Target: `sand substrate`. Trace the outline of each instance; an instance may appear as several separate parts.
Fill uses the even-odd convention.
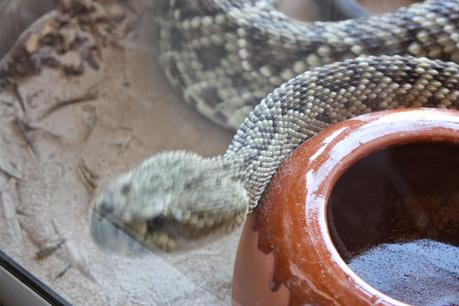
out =
[[[17,92],[10,89],[0,92],[0,218],[1,248],[35,275],[76,305],[229,305],[232,270],[239,233],[197,250],[182,254],[159,256],[150,252],[140,257],[132,257],[106,252],[98,248],[89,235],[90,202],[98,187],[118,173],[128,170],[153,153],[164,150],[182,149],[195,151],[206,156],[223,153],[233,134],[216,126],[185,105],[163,77],[156,61],[151,32],[151,8],[147,4],[139,9],[143,14],[135,30],[115,46],[105,47],[98,58],[99,70],[88,67],[82,76],[67,76],[61,70],[44,67],[40,75],[19,79]],[[81,99],[49,113],[53,106]],[[18,96],[23,100],[23,110]]]

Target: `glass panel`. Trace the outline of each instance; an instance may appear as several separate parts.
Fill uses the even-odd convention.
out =
[[[276,168],[297,145],[328,126],[361,113],[399,107],[398,99],[403,98],[408,106],[457,107],[458,89],[455,63],[459,62],[458,33],[459,4],[453,0],[434,0],[394,13],[400,7],[423,1],[329,0],[178,1],[168,0],[0,0],[0,249],[28,271],[71,303],[77,305],[227,305],[231,303],[233,267],[243,221],[248,211],[255,207]],[[191,151],[200,156],[180,154],[153,159],[139,171],[122,176],[153,154],[175,150]],[[359,55],[400,55],[424,58],[419,62],[411,58],[402,63],[392,59],[385,61],[355,60]],[[267,115],[267,106],[250,113],[260,101],[270,100],[283,104]],[[424,57],[452,63],[431,62]]]

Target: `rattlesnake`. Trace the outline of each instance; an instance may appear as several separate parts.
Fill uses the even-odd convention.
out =
[[[247,213],[254,209],[270,179],[283,159],[300,144],[330,124],[368,112],[405,107],[428,107],[459,108],[459,65],[459,32],[459,0],[431,0],[390,13],[365,19],[330,22],[303,23],[292,19],[274,9],[272,0],[224,0],[166,1],[158,1],[156,18],[160,60],[169,79],[185,100],[206,116],[225,127],[239,129],[224,156],[204,158],[190,152],[165,152],[153,156],[131,171],[109,183],[96,201],[91,228],[94,236],[101,244],[113,237],[107,222],[115,224],[148,246],[169,250],[185,247],[196,240],[232,230],[243,222]]]

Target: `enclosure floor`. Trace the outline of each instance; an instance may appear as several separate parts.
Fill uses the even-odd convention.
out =
[[[87,69],[82,77],[65,77],[60,71],[45,69],[40,75],[20,81],[18,89],[25,103],[25,113],[18,108],[18,99],[10,92],[0,93],[0,168],[18,175],[18,180],[10,178],[2,172],[0,176],[0,219],[1,247],[39,278],[77,305],[190,305],[229,305],[233,262],[239,233],[190,253],[171,256],[158,256],[150,252],[137,258],[107,253],[97,247],[89,236],[88,225],[91,199],[95,193],[82,179],[82,165],[99,178],[95,181],[99,187],[113,176],[131,168],[153,153],[165,150],[186,149],[206,155],[222,154],[232,138],[232,133],[216,126],[185,105],[165,80],[155,60],[154,43],[151,39],[151,19],[146,15],[135,32],[121,42],[121,48],[106,48],[102,54],[100,71]],[[88,95],[95,95],[95,99],[68,106],[42,118],[47,109],[59,102]],[[32,147],[27,144],[18,126],[11,121],[16,116],[35,129],[27,132]],[[66,239],[56,250],[41,260],[36,258],[37,252],[58,244]]]

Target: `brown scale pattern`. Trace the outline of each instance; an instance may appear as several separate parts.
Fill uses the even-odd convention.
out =
[[[159,4],[157,19],[160,60],[170,80],[182,94],[187,102],[191,104],[200,112],[217,123],[231,129],[237,130],[244,119],[261,99],[278,86],[299,74],[319,66],[364,55],[412,55],[459,62],[458,42],[459,2],[455,0],[431,0],[386,14],[363,19],[338,22],[324,22],[306,23],[295,20],[275,10],[272,1],[221,1],[217,0],[185,1],[171,1],[161,0]]]

